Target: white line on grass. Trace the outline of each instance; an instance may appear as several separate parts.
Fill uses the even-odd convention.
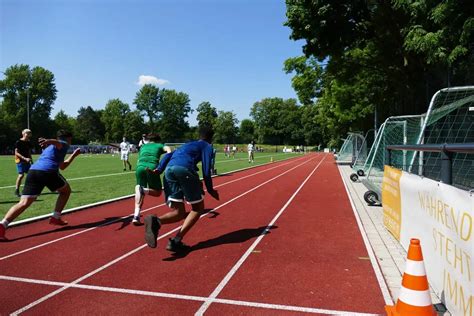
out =
[[[99,178],[112,176],[121,175],[125,175],[136,172],[134,171],[125,171],[125,172],[106,174],[102,175],[98,175],[83,177],[67,179],[67,181],[85,180],[95,178]],[[214,164],[226,163],[229,162],[246,160],[248,158],[238,158],[236,159],[229,160],[223,161],[218,161]],[[260,158],[272,157],[273,156],[277,157],[280,155],[268,155],[266,156],[258,156],[254,159],[256,160]],[[4,189],[15,188],[15,185],[11,185],[9,186],[4,186],[0,187],[0,189]]]
[[[106,177],[118,175],[126,175],[132,173],[134,173],[134,171],[129,171],[127,172],[115,173],[102,175],[98,175],[83,177],[67,179],[67,181],[83,180],[88,179]],[[10,186],[6,186],[0,187],[0,189],[14,188],[15,186],[16,185],[12,185]]]
[[[51,244],[56,242],[70,238],[87,232],[119,221],[129,217],[133,215],[133,212],[131,214],[106,222],[98,226],[93,227],[65,236],[31,247],[0,258],[0,261],[34,250]],[[297,160],[281,164],[246,176],[226,182],[221,184],[214,187],[217,188],[257,175],[261,173],[265,172],[284,166],[293,162],[301,160],[302,159],[297,159]],[[144,210],[140,213],[145,213],[153,209],[167,205],[164,203],[155,206]],[[50,214],[40,216],[41,218],[45,218],[50,216]],[[97,202],[96,205],[104,204],[104,202]],[[92,205],[82,207],[89,207],[94,206],[94,204],[90,204]],[[114,201],[118,199],[109,200],[109,201]],[[39,218],[35,218],[36,221]],[[71,211],[75,209],[69,210]]]
[[[372,265],[375,274],[380,288],[385,301],[386,305],[394,305],[386,283],[376,259],[372,248],[368,239],[367,234],[362,224],[361,220],[348,189],[348,187],[341,171],[339,167],[337,167],[346,191],[349,200],[360,231]]]
[[[0,280],[28,283],[29,284],[36,284],[61,287],[68,286],[74,288],[87,290],[107,292],[127,294],[164,298],[175,299],[187,301],[197,301],[204,302],[210,299],[207,297],[196,296],[159,292],[138,290],[132,289],[110,287],[78,284],[72,284],[68,283],[17,277],[6,276],[0,275]],[[212,302],[222,304],[269,309],[300,312],[324,314],[335,315],[354,315],[361,316],[365,315],[369,316],[373,316],[378,314],[371,314],[355,312],[347,312],[298,306],[262,303],[227,299],[220,299],[216,298]]]
[[[132,255],[147,246],[145,243],[144,245],[140,246],[108,263],[85,275],[79,278],[57,290],[52,292],[29,304],[11,314],[12,315],[17,315],[21,313],[30,309],[35,306],[60,293],[69,288],[73,285],[77,284],[90,277],[102,271],[116,263]],[[268,183],[282,176],[307,163],[313,160],[310,159],[264,182],[228,201],[213,209],[215,210],[219,209],[224,206],[255,190]],[[157,240],[163,239],[164,238],[179,230],[182,227],[180,226],[160,236]],[[206,216],[208,214],[206,213],[199,218]]]
[[[206,310],[208,309],[212,302],[220,293],[248,257],[260,242],[266,234],[266,233],[270,231],[271,227],[277,220],[287,208],[302,188],[314,173],[319,167],[326,157],[325,155],[323,158],[306,178],[285,204],[279,211],[265,229],[260,235],[253,243],[244,254],[232,268],[211,294],[204,304],[200,308],[196,313],[196,315],[203,315]]]

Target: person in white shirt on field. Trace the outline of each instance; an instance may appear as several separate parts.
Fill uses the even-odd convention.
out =
[[[123,141],[120,144],[120,156],[123,163],[123,171],[126,171],[127,163],[130,171],[132,167],[129,161],[129,155],[131,147],[129,142],[126,139],[126,137],[123,137]]]
[[[255,147],[253,139],[248,145],[248,153],[249,163],[254,162],[254,153]]]

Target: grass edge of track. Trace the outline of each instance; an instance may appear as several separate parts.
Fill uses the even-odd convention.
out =
[[[89,204],[84,205],[69,209],[66,209],[61,212],[61,214],[68,214],[98,206],[107,204],[130,198],[134,196],[134,194],[130,194],[110,199]],[[9,226],[12,227],[23,225],[34,222],[49,218],[52,214],[45,214],[37,216],[28,218],[10,223]],[[220,174],[212,176],[213,178],[232,173],[239,172],[263,166],[270,164],[274,164],[276,162],[268,162],[263,164],[262,164],[239,169],[230,171]],[[287,161],[287,160],[299,158],[299,156],[294,157],[290,157],[286,159],[278,160],[277,162]]]

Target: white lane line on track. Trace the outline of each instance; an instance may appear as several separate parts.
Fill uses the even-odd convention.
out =
[[[82,210],[89,208],[122,200],[133,197],[135,195],[133,194],[127,195],[114,198],[107,200],[97,202],[90,204],[84,205],[69,209],[63,210],[62,214],[65,214]],[[50,213],[42,215],[13,222],[9,226],[13,227],[14,226],[21,225],[36,221],[50,217]],[[212,176],[213,178],[221,176],[235,173],[268,165],[272,162],[243,168],[223,173],[218,175]],[[279,166],[283,166],[291,162],[299,161],[305,157],[294,159],[290,158],[280,160],[280,161],[276,162],[277,166],[266,170],[265,171],[271,170]],[[281,162],[285,162],[283,164],[278,164]],[[290,162],[286,162],[285,161],[291,160]],[[261,173],[259,172],[254,174]]]
[[[369,256],[370,260],[372,266],[378,282],[380,288],[385,301],[386,305],[393,305],[394,303],[389,292],[388,287],[379,266],[373,250],[371,246],[366,232],[362,224],[361,220],[351,196],[347,185],[343,175],[339,167],[337,166],[340,176],[345,188],[348,199],[349,200],[359,229]]]
[[[283,213],[294,199],[299,192],[314,173],[319,167],[325,159],[326,157],[325,155],[323,158],[301,184],[286,203],[279,211],[265,229],[260,235],[252,244],[244,254],[232,268],[228,273],[211,294],[208,299],[200,308],[195,315],[203,315],[206,310],[208,309],[212,302],[220,293],[241,266],[264,237],[266,233],[270,231],[271,227]]]
[[[54,243],[63,240],[79,235],[98,228],[106,226],[113,223],[118,222],[129,217],[133,215],[133,212],[131,214],[106,222],[98,226],[93,227],[65,236],[43,243],[2,257],[0,257],[0,261],[22,254]],[[302,159],[292,160],[292,161],[281,164],[246,176],[226,182],[221,184],[214,187],[217,188],[239,181],[243,180],[250,177],[284,166],[293,162],[301,160]],[[147,212],[153,209],[161,207],[167,205],[164,203],[158,205],[141,211],[142,214]],[[51,216],[49,215],[45,215],[45,218]]]
[[[145,296],[164,298],[175,299],[187,301],[197,301],[204,302],[210,299],[206,297],[178,294],[159,292],[138,290],[122,288],[89,285],[75,284],[43,280],[6,276],[0,275],[0,280],[26,283],[62,287],[68,286],[71,288],[98,291]],[[227,299],[220,299],[216,298],[211,302],[221,304],[269,309],[289,311],[334,315],[352,315],[361,316],[365,315],[370,316],[374,316],[378,314],[371,314],[348,311],[341,311],[298,306],[274,304],[235,300]]]
[[[134,249],[127,253],[104,265],[89,273],[77,279],[65,286],[40,298],[37,300],[12,313],[12,315],[17,315],[21,313],[30,309],[35,306],[60,293],[69,288],[74,284],[77,284],[90,277],[102,271],[116,263],[130,256],[148,246],[145,244]],[[314,159],[309,159],[299,164],[272,178],[237,196],[213,209],[213,210],[217,210],[247,194],[280,177],[309,162]],[[182,227],[180,226],[160,236],[157,240],[163,239],[164,238],[179,230]],[[204,213],[206,214],[201,215],[201,218],[207,215],[209,213]],[[322,162],[325,158],[320,161]]]

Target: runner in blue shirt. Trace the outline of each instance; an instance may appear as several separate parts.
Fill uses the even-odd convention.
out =
[[[214,190],[211,175],[211,163],[213,152],[211,144],[214,132],[208,127],[202,127],[200,130],[200,140],[187,143],[172,153],[167,155],[163,158],[155,172],[163,169],[166,164],[163,181],[164,186],[165,200],[168,205],[172,210],[162,216],[150,215],[145,218],[145,239],[149,247],[156,248],[157,242],[158,232],[162,224],[174,223],[184,219],[185,220],[180,230],[175,237],[170,239],[166,249],[173,252],[177,252],[189,250],[189,246],[185,245],[181,240],[185,235],[195,224],[204,212],[204,202],[202,185],[198,173],[197,164],[201,161],[204,181],[208,192],[214,199],[219,200],[219,196],[218,191]],[[192,210],[188,213],[186,213],[184,201],[191,204]]]
[[[44,149],[38,160],[31,167],[28,173],[20,200],[17,204],[11,207],[0,224],[0,240],[5,240],[5,232],[9,224],[31,205],[41,193],[44,187],[59,193],[55,208],[49,222],[50,224],[64,226],[68,223],[61,219],[61,213],[65,206],[69,198],[71,192],[71,188],[63,176],[59,173],[59,169],[65,170],[80,153],[80,148],[76,149],[65,161],[64,159],[72,140],[72,134],[61,129],[57,134],[57,139],[49,139],[39,138],[39,144]]]

